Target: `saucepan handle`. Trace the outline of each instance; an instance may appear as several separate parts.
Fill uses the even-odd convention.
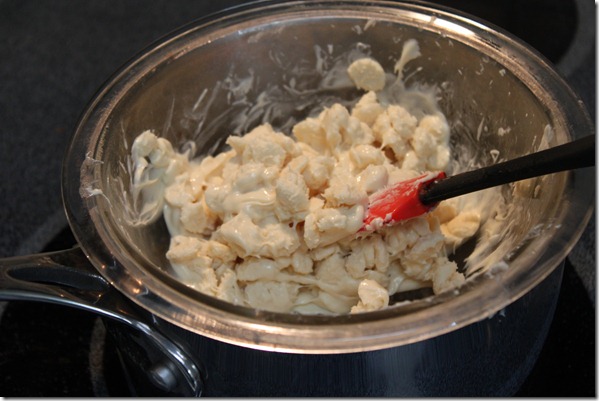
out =
[[[80,247],[77,246],[68,250],[0,259],[0,300],[40,301],[79,308],[120,322],[142,333],[158,351],[169,359],[158,362],[149,369],[150,380],[163,391],[186,396],[200,396],[202,389],[202,384],[200,372],[196,364],[183,349],[146,322],[151,320],[144,317],[137,307],[103,278],[90,263]]]

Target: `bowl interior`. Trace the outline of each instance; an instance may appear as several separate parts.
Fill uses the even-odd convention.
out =
[[[550,116],[533,91],[499,61],[449,35],[441,36],[433,30],[422,29],[418,20],[406,21],[416,26],[378,19],[376,23],[364,16],[348,14],[344,16],[293,16],[274,22],[267,18],[242,26],[233,26],[212,36],[191,34],[185,47],[139,79],[113,110],[103,133],[103,148],[108,151],[103,158],[106,173],[102,178],[108,198],[117,200],[118,207],[111,209],[114,225],[151,263],[168,271],[168,263],[164,256],[169,244],[165,226],[161,221],[148,227],[136,227],[133,223],[137,217],[128,197],[132,173],[128,161],[129,147],[136,136],[148,128],[169,140],[181,150],[190,139],[196,143],[198,155],[213,154],[224,149],[224,139],[229,135],[242,135],[258,125],[267,122],[288,135],[293,124],[337,101],[350,106],[363,94],[354,88],[345,71],[351,61],[366,56],[376,58],[389,73],[401,55],[403,43],[409,39],[417,39],[422,56],[407,64],[404,74],[407,86],[436,88],[440,106],[450,122],[454,155],[465,168],[492,163],[494,151],[499,150],[499,159],[510,159],[537,149],[547,126],[553,126]],[[538,223],[552,213],[563,187],[563,178],[555,176],[548,178],[545,191],[536,198],[528,198],[516,213],[526,214],[526,218],[510,216],[519,222],[511,237],[514,247]],[[567,140],[563,131],[552,137],[551,145]]]
[[[295,123],[338,101],[350,107],[362,93],[354,88],[345,71],[350,62],[365,55],[374,58],[390,73],[401,55],[403,43],[410,39],[418,40],[421,56],[407,64],[403,74],[407,87],[433,91],[450,125],[453,156],[463,170],[517,157],[545,146],[568,142],[573,136],[568,116],[542,81],[555,79],[545,63],[520,44],[476,22],[422,6],[380,5],[363,6],[358,3],[341,6],[325,2],[322,6],[289,5],[246,10],[193,25],[170,37],[123,69],[103,91],[90,118],[80,126],[81,135],[90,135],[89,150],[102,167],[93,170],[94,184],[106,196],[94,197],[93,225],[102,227],[100,236],[114,247],[112,252],[118,263],[140,265],[145,275],[155,277],[157,271],[171,273],[165,254],[169,244],[169,237],[163,220],[141,227],[135,224],[140,215],[130,194],[131,172],[130,147],[136,136],[148,128],[182,149],[194,141],[198,156],[222,151],[227,135],[242,135],[257,125],[268,122],[276,129],[288,134]],[[538,229],[562,220],[572,205],[568,174],[555,174],[539,179],[540,190],[534,186],[516,198],[508,185],[501,191],[507,203],[514,205],[499,225],[500,241],[487,247],[485,263],[488,267],[507,260],[512,275],[533,265],[543,254],[554,231]],[[458,252],[459,264],[472,252],[470,248]],[[476,286],[485,285],[485,280],[478,280]]]

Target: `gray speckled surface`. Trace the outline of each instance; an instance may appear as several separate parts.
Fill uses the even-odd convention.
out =
[[[157,39],[182,25],[218,9],[235,4],[241,1],[201,2],[191,0],[161,1],[54,1],[50,2],[2,0],[0,4],[0,157],[0,222],[0,257],[32,253],[40,250],[66,223],[61,203],[60,184],[61,163],[69,140],[78,118],[96,91],[111,74],[136,53]]]
[[[597,11],[596,6],[591,0],[577,0],[578,17],[580,22],[578,30],[568,51],[557,65],[558,69],[566,78],[585,104],[593,121],[596,121],[596,17]],[[596,305],[596,213],[595,211],[581,238],[570,254],[569,259],[582,281],[593,304]]]

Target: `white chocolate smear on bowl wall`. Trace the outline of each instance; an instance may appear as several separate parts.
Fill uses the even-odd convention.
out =
[[[318,116],[308,118],[294,125],[290,133],[277,132],[266,122],[242,136],[231,135],[226,141],[229,149],[217,155],[195,158],[176,152],[170,143],[149,130],[140,134],[132,145],[133,189],[147,206],[140,209],[155,220],[157,207],[161,211],[171,236],[170,246],[166,255],[179,279],[200,292],[237,304],[264,310],[310,314],[338,314],[366,312],[385,308],[394,293],[430,286],[436,294],[459,287],[466,279],[448,257],[459,245],[479,231],[490,210],[489,202],[497,203],[497,194],[487,191],[442,202],[432,213],[362,236],[355,235],[362,224],[369,195],[384,187],[429,171],[450,170],[449,126],[433,97],[426,93],[413,94],[404,85],[402,78],[404,65],[420,55],[416,41],[408,40],[395,67],[396,77],[391,80],[377,61],[367,58],[356,60],[347,70],[352,82],[367,91],[351,109],[339,104],[324,108]]]

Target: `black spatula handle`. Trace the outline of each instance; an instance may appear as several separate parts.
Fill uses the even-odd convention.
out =
[[[472,171],[463,173],[435,182],[420,194],[420,199],[423,204],[430,204],[461,195],[496,186],[529,178],[578,168],[595,166],[595,135],[590,135],[580,139],[561,145],[514,159]]]

